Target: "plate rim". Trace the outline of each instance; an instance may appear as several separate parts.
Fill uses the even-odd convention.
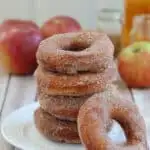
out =
[[[1,123],[0,129],[2,136],[6,141],[7,142],[13,146],[17,147],[17,148],[25,150],[25,149],[30,150],[35,150],[35,148],[37,148],[36,146],[34,149],[34,144],[35,145],[34,143],[31,148],[31,144],[28,142],[29,144],[24,143],[24,144],[18,142],[14,142],[14,141],[18,141],[14,138],[15,139],[10,139],[5,133],[5,123],[7,126],[7,122],[9,121],[6,121],[11,119],[9,118],[13,118],[14,114],[15,116],[17,112],[20,111],[25,111],[27,109],[31,110],[32,108],[33,113],[35,109],[40,106],[38,102],[33,102],[31,103],[26,105],[22,107],[15,110],[4,118]],[[149,122],[150,122],[150,118],[146,118],[145,123],[148,121]],[[150,141],[147,140],[149,145],[150,145]],[[41,149],[36,149],[36,150],[40,150]],[[145,118],[144,115],[143,117]],[[148,139],[148,136],[147,137]]]
[[[24,143],[17,140],[18,139],[14,137],[12,140],[10,136],[9,138],[9,134],[8,136],[5,130],[6,127],[4,126],[8,126],[8,121],[14,118],[14,115],[15,117],[17,112],[30,110],[31,113],[31,111],[34,112],[34,110],[40,106],[38,102],[34,102],[30,104],[29,104],[17,109],[11,113],[3,119],[0,130],[3,137],[6,141],[7,142],[13,146],[14,146],[20,149],[25,150],[42,150],[37,146],[34,145],[36,144],[31,144],[33,143],[28,140],[27,139]],[[53,147],[49,148],[52,149],[53,149]],[[34,117],[32,116],[31,116],[32,118]],[[21,112],[20,114],[22,114]],[[55,147],[54,148],[55,150]],[[69,147],[68,148],[69,150]]]
[[[4,129],[6,122],[7,124],[7,120],[8,120],[14,116],[18,111],[22,111],[27,108],[30,109],[33,107],[35,107],[35,108],[39,106],[39,103],[37,102],[32,102],[34,103],[28,104],[22,107],[15,110],[4,118],[2,121],[0,129],[1,133],[3,137],[6,141],[7,142],[13,146],[17,147],[17,148],[25,150],[25,149],[29,150],[33,150],[33,148],[29,147],[27,144],[23,145],[24,144],[19,144],[19,143],[18,141],[16,145],[16,141],[15,143],[14,140],[10,139],[5,133]]]

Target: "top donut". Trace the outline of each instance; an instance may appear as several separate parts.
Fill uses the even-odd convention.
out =
[[[80,72],[101,72],[105,69],[111,64],[113,59],[114,47],[111,41],[108,36],[104,33],[93,31],[82,31],[80,32],[72,33],[58,34],[46,39],[40,43],[38,50],[36,55],[38,64],[40,65],[47,70],[61,73],[70,74],[76,74]]]

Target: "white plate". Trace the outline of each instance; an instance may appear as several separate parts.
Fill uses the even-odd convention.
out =
[[[11,114],[4,120],[2,124],[1,129],[2,134],[7,141],[13,145],[19,148],[26,150],[84,150],[83,146],[79,144],[66,144],[58,143],[51,141],[48,140],[41,135],[36,129],[34,125],[33,116],[33,114],[36,108],[40,106],[39,105],[38,103],[34,103],[17,110]],[[112,138],[114,142],[121,142],[125,140],[125,138],[121,129],[115,122],[112,130],[109,134],[109,138],[110,136]]]

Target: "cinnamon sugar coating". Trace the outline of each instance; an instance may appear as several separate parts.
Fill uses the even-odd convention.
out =
[[[45,70],[39,66],[36,71],[35,74],[37,83],[39,88],[46,91],[46,93],[48,93],[51,95],[55,95],[74,96],[80,96],[87,95],[103,91],[107,86],[108,85],[112,83],[116,78],[117,70],[116,71],[116,66],[113,62],[107,69],[100,73],[85,73],[73,75],[67,76],[69,75],[54,73],[50,72]]]
[[[80,143],[80,139],[78,135],[77,125],[76,122],[67,121],[63,121],[56,118],[44,111],[40,108],[39,108],[35,111],[34,116],[34,120],[37,130],[48,139],[51,140],[59,142],[72,143],[77,144],[75,143]]]
[[[135,103],[132,102],[124,97],[122,97],[120,93],[114,89],[115,90],[107,90],[104,92],[96,94],[91,97],[81,106],[78,117],[78,127],[79,135],[83,145],[85,146],[87,150],[148,150],[148,148],[146,136],[146,128],[145,123],[143,118],[140,114],[138,108]],[[124,130],[126,137],[127,140],[125,144],[116,144],[108,137],[106,127],[110,119],[112,119],[118,122]]]
[[[38,64],[50,71],[55,71],[61,73],[72,74],[76,74],[80,72],[101,72],[101,70],[106,69],[113,59],[114,47],[111,41],[105,33],[102,33],[94,31],[80,31],[82,32],[72,33],[68,33],[55,35],[41,42],[36,55]]]

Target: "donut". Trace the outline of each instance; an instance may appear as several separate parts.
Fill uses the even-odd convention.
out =
[[[37,94],[38,100],[40,104],[40,106],[44,111],[61,120],[77,121],[77,118],[80,107],[85,103],[88,98],[92,96],[93,95],[79,96],[81,97],[64,96],[53,96],[45,94],[44,91],[38,91]],[[112,127],[113,122],[111,121],[110,121],[107,127],[107,131],[111,131],[110,130]],[[108,87],[111,88],[111,87],[112,86]]]
[[[147,142],[146,137],[146,128],[145,123],[143,118],[140,114],[138,109],[135,103],[131,102],[132,101],[124,98],[126,97],[122,97],[120,93],[116,92],[117,93],[113,95],[114,91],[106,91],[102,93],[95,94],[91,97],[81,106],[78,117],[78,122],[77,120],[79,135],[82,143],[85,147],[88,150],[148,150]],[[126,142],[123,144],[116,144],[108,137],[106,129],[107,124],[109,120],[111,120],[112,119],[118,122],[123,129],[126,137]]]
[[[46,70],[41,67],[40,66],[36,69],[35,74],[37,84],[37,88],[39,88],[46,92],[46,93],[50,95],[54,95],[75,96],[79,96],[88,95],[99,92],[103,91],[107,86],[107,85],[111,84],[112,81],[115,80],[117,71],[116,68],[115,64],[111,64],[113,65],[107,66],[109,67],[102,72],[100,73],[82,73],[74,75],[69,75],[56,73],[50,72]]]
[[[91,95],[77,97],[67,96],[54,96],[48,95],[45,93],[41,91],[39,91],[37,95],[38,95],[38,100],[40,104],[40,107],[45,111],[51,114],[57,118],[61,120],[65,120],[76,121],[77,119],[78,112],[80,108],[84,103],[90,96]]]
[[[113,59],[114,47],[111,41],[105,33],[101,33],[96,31],[81,31],[79,32],[59,34],[58,34],[46,39],[41,42],[37,51],[36,56],[38,64],[48,70],[51,71],[68,74],[76,74],[80,72],[100,72],[106,68],[107,68],[110,63],[111,63]]]
[[[42,135],[48,139],[57,142],[66,143],[70,143],[75,144],[80,143],[80,139],[78,133],[77,126],[76,122],[67,121],[63,121],[56,118],[46,112],[40,108],[39,108],[35,111],[34,116],[34,120],[36,128],[39,132]]]

